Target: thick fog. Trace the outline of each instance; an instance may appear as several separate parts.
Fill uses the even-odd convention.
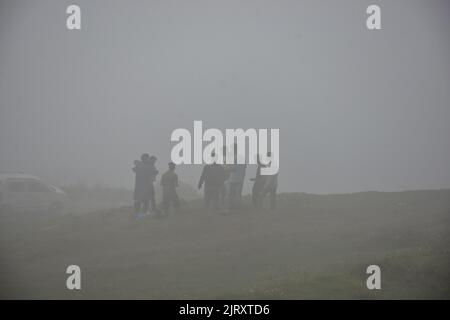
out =
[[[193,120],[202,120],[205,128],[280,128],[280,190],[319,193],[335,193],[371,190],[400,190],[450,187],[450,37],[450,3],[446,1],[375,1],[382,9],[382,30],[370,31],[366,28],[366,7],[374,1],[161,1],[2,1],[0,7],[0,170],[18,170],[37,175],[59,185],[79,183],[132,187],[132,163],[144,152],[157,155],[160,172],[166,169],[172,146],[169,135],[177,128],[193,129]],[[66,27],[66,7],[74,2],[82,9],[82,30],[69,32]],[[202,167],[196,165],[182,165],[177,169],[180,179],[195,186]]]

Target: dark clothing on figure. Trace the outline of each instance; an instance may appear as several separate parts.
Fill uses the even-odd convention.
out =
[[[169,190],[175,190],[178,186],[178,175],[173,171],[169,170],[162,175],[160,184],[163,188],[163,192]]]
[[[221,186],[221,189],[219,193],[219,199],[221,208],[226,206],[226,202],[228,195],[229,191],[227,185],[227,180],[229,179],[230,175],[230,173],[228,169],[227,170],[227,165],[223,165],[224,173],[223,182]]]
[[[156,210],[155,198],[155,192],[153,182],[155,181],[158,171],[153,164],[145,162],[139,161],[135,161],[135,167],[132,168],[135,173],[135,187],[134,191],[135,209],[135,213],[142,212],[146,213],[151,205],[152,212]]]
[[[180,205],[179,197],[178,196],[176,190],[171,190],[173,191],[168,191],[164,193],[163,192],[162,207],[163,213],[167,215],[171,206],[177,210],[179,209]]]
[[[204,191],[205,203],[208,208],[219,209],[220,195],[223,190],[224,182],[226,178],[226,174],[225,170],[222,165],[215,163],[204,166],[198,185],[199,189],[204,185]]]
[[[152,195],[154,196],[154,189],[153,182],[155,181],[158,171],[153,164],[147,163],[140,161],[136,161],[135,166],[133,170],[135,173],[135,181],[134,200],[143,201],[151,199]]]
[[[246,164],[242,164],[238,163],[237,159],[235,159],[235,164],[228,165],[228,170],[230,174],[229,178],[226,183],[228,187],[227,189],[228,193],[228,208],[231,210],[235,209],[239,206],[241,202],[241,198],[242,190],[246,172]]]
[[[276,200],[278,181],[278,173],[274,175],[267,176],[264,188],[262,192],[261,199],[261,204],[268,193],[270,196],[270,208],[271,210],[275,210],[276,206]]]
[[[241,199],[241,195],[243,183],[239,182],[235,183],[229,183],[228,198],[228,208],[231,209],[235,209],[239,204],[240,206]]]
[[[216,210],[220,208],[220,194],[222,190],[223,189],[219,186],[215,185],[206,185],[205,183],[204,192],[204,198],[206,207],[212,209]]]
[[[174,171],[170,170],[162,175],[160,184],[163,188],[162,201],[162,208],[164,213],[167,214],[171,205],[176,209],[180,208],[179,207],[179,199],[176,190],[178,186],[178,175]]]
[[[261,175],[261,165],[258,165],[255,178],[253,180],[254,182],[252,190],[252,202],[255,208],[261,208],[262,204],[262,195],[264,188],[266,176]]]
[[[255,208],[261,208],[265,197],[268,193],[270,196],[270,209],[273,210],[276,208],[276,197],[278,182],[278,173],[271,175],[261,175],[261,171],[262,165],[258,165],[256,176],[254,179],[254,183],[252,191],[252,201]]]
[[[226,176],[226,173],[222,165],[216,163],[210,164],[204,166],[200,179],[199,184],[200,188],[203,184],[208,185],[219,185],[221,186],[225,180]]]

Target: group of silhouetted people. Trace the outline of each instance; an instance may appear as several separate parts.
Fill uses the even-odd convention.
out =
[[[155,166],[157,158],[146,153],[141,156],[141,160],[135,160],[133,170],[135,174],[134,203],[134,218],[140,218],[144,216],[148,213],[149,209],[153,212],[159,215],[164,214],[168,214],[170,206],[172,206],[176,209],[178,209],[180,204],[176,189],[178,186],[178,176],[175,172],[175,164],[171,162],[168,165],[168,169],[162,176],[160,182],[163,191],[162,210],[159,210],[156,205],[154,183],[159,172]]]
[[[243,187],[246,171],[246,163],[238,164],[237,146],[235,143],[234,148],[234,159],[229,159],[226,145],[223,149],[223,154],[224,164],[219,164],[215,161],[212,163],[204,166],[198,185],[199,190],[204,186],[205,207],[215,210],[222,209],[227,209],[231,210],[236,208],[240,204],[241,200]],[[214,159],[216,155],[214,152],[210,155]]]
[[[238,161],[237,144],[234,144],[234,159],[229,159],[226,145],[223,149],[223,165],[216,162],[215,152],[211,154],[213,162],[204,166],[198,184],[199,189],[203,188],[205,206],[211,210],[235,210],[240,206],[247,165]],[[168,165],[168,170],[161,176],[160,183],[162,190],[162,199],[161,210],[156,207],[154,183],[159,172],[155,166],[157,158],[146,153],[139,160],[135,160],[132,170],[135,174],[134,203],[134,218],[138,219],[144,216],[150,211],[160,216],[168,214],[171,207],[178,211],[180,202],[177,192],[178,182],[178,176],[175,172],[176,165],[171,161]],[[261,175],[261,168],[265,167],[258,156],[256,175],[251,181],[253,181],[252,196],[252,204],[257,209],[261,209],[265,196],[270,195],[270,209],[274,211],[276,204],[276,195],[278,183],[278,173],[273,175]],[[270,156],[270,152],[266,155]]]

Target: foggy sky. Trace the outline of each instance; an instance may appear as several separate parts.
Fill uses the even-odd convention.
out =
[[[157,155],[159,171],[165,171],[171,150],[170,133],[177,128],[193,129],[193,120],[202,120],[205,128],[280,128],[280,190],[318,193],[351,192],[369,190],[400,190],[450,187],[450,1],[255,1],[99,1],[0,1],[0,170],[22,170],[61,185],[81,182],[130,187],[133,180],[131,163],[144,152]],[[383,30],[370,31],[365,28],[366,9],[369,4],[380,4]],[[71,4],[79,4],[82,11],[82,31],[66,30],[66,7]],[[181,180],[196,185],[201,166],[185,165],[177,169]],[[255,173],[249,169],[248,178]]]

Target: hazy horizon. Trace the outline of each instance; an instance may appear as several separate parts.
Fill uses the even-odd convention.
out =
[[[371,190],[386,191],[450,188],[450,62],[449,18],[450,5],[449,1],[376,1],[382,9],[382,31],[367,31],[365,8],[373,1],[245,1],[174,1],[93,2],[80,0],[76,2],[82,9],[82,30],[69,32],[65,26],[66,8],[72,1],[2,1],[0,7],[0,170],[18,170],[33,174],[58,185],[82,183],[131,188],[133,184],[132,164],[143,152],[158,156],[157,167],[162,174],[166,169],[171,150],[170,133],[177,128],[192,129],[194,120],[203,120],[205,128],[280,128],[280,192],[343,193]],[[181,180],[196,186],[201,169],[200,165],[181,165],[177,170]],[[255,172],[251,167],[246,176],[246,191]]]
[[[276,317],[291,304],[298,313],[295,299],[377,300],[400,299],[450,299],[450,36],[450,0],[321,0],[130,0],[0,0],[0,294],[0,299],[108,299],[175,300],[175,304],[154,304],[170,317]],[[212,137],[223,152],[221,138],[232,151],[231,135],[243,137],[243,130],[249,129],[245,157],[248,163],[259,158],[266,167],[232,165],[228,153],[224,166],[199,164],[210,159]],[[6,176],[1,171],[22,171],[63,189],[29,179]],[[190,155],[192,164],[177,165],[176,174],[167,171],[169,162],[187,161]],[[237,162],[244,157],[244,149],[238,147]],[[81,30],[78,26],[76,10],[81,10]],[[199,143],[200,126],[207,142]],[[274,152],[270,164],[262,155]],[[273,300],[290,300],[280,306]]]

